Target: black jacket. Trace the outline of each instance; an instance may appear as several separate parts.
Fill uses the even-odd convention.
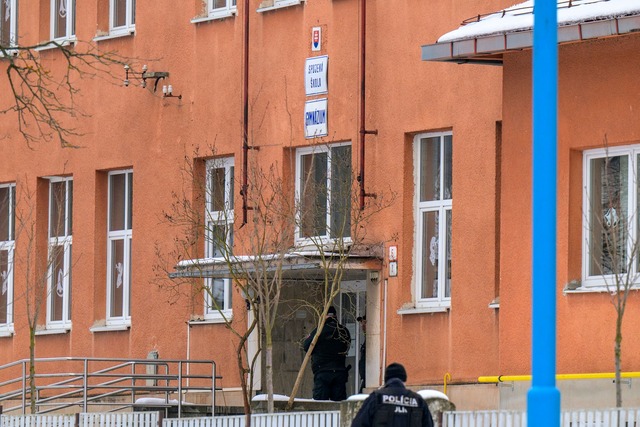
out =
[[[426,403],[417,393],[407,389],[402,381],[396,378],[391,378],[384,387],[371,393],[362,406],[352,423],[350,427],[434,427],[433,419]]]
[[[351,337],[347,328],[339,324],[335,318],[329,317],[325,322],[312,353],[312,370],[314,373],[333,370],[344,370],[346,357],[348,351],[351,343]],[[310,344],[317,332],[315,328],[305,340],[303,346],[305,351],[308,351]]]

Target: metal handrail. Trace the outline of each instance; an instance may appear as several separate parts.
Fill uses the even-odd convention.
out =
[[[135,407],[136,395],[147,394],[162,394],[168,405],[172,393],[178,396],[178,416],[182,417],[183,393],[191,391],[206,391],[211,393],[212,410],[215,410],[215,401],[216,381],[222,377],[217,376],[215,362],[211,360],[145,359],[98,358],[56,357],[58,358],[38,358],[33,361],[37,368],[35,377],[36,385],[36,403],[37,413],[52,412],[75,406],[82,406],[82,412],[89,412],[89,405],[120,405],[115,411]],[[20,410],[22,414],[26,414],[32,391],[28,388],[30,359],[23,359],[0,366],[0,377],[10,379],[0,382],[0,403],[20,400],[20,405],[4,408],[4,413]],[[114,396],[130,396],[129,403],[115,402],[104,402],[105,398]],[[204,372],[191,374],[194,365],[203,367]],[[80,365],[81,369],[63,370],[69,366]],[[154,367],[152,373],[147,370],[150,365]],[[194,380],[198,380],[196,385],[189,384]],[[16,377],[10,377],[13,371]]]

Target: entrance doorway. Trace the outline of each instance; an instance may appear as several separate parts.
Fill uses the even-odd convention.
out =
[[[360,386],[360,375],[359,371],[360,347],[364,341],[365,337],[356,318],[366,315],[366,280],[354,280],[352,281],[342,281],[340,293],[333,302],[338,312],[340,323],[347,327],[351,336],[351,344],[346,361],[347,366],[351,365],[348,381],[346,386],[347,396],[358,393]]]

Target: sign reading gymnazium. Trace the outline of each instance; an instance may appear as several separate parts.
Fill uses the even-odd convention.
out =
[[[325,98],[305,102],[305,138],[310,138],[326,136],[328,135],[327,117],[327,99]]]
[[[328,92],[327,79],[327,75],[328,55],[313,57],[306,59],[305,68],[305,90],[307,96],[314,95],[323,94]]]

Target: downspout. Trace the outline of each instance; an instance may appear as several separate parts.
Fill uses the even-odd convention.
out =
[[[242,141],[242,183],[240,192],[242,197],[242,222],[240,227],[242,227],[247,223],[248,201],[248,152],[249,148],[248,141],[248,87],[249,59],[249,0],[245,0],[243,12],[244,16],[243,58],[243,118]]]
[[[366,81],[365,77],[366,65],[366,0],[360,0],[361,10],[361,32],[360,37],[361,41],[360,76],[361,83],[360,90],[360,128],[359,132],[360,142],[360,165],[359,174],[357,178],[360,186],[359,198],[360,206],[360,210],[364,210],[366,197],[376,197],[375,193],[366,193],[365,188],[365,134],[378,134],[378,130],[366,130],[365,125],[365,97]]]

